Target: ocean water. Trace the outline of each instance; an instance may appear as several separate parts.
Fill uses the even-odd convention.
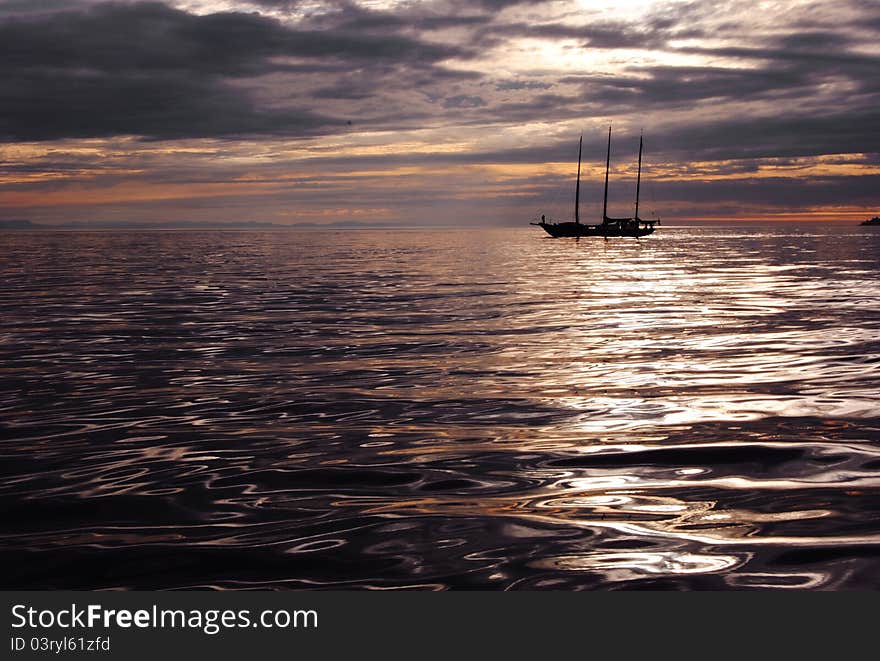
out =
[[[880,589],[880,229],[854,226],[755,224],[738,226],[664,227],[647,239],[548,240],[538,229],[418,231],[194,231],[8,232],[0,234],[0,549],[2,588],[555,589]]]

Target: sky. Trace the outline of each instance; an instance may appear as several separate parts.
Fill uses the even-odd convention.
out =
[[[72,0],[0,0],[0,220],[27,219],[37,223],[222,222],[255,221],[290,225],[347,223],[394,226],[494,225],[521,226],[542,213],[559,220],[572,219],[578,140],[583,134],[582,221],[600,220],[607,128],[613,126],[609,215],[632,214],[639,135],[645,135],[640,216],[679,220],[818,220],[853,223],[880,213],[880,7],[878,0],[612,0],[519,1],[515,0],[174,0],[147,2]]]

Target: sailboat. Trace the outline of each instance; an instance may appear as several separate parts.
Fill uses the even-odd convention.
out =
[[[541,227],[552,237],[638,237],[645,236],[655,231],[655,224],[659,224],[659,220],[644,220],[639,217],[639,201],[643,140],[640,135],[637,180],[634,217],[628,218],[612,218],[607,215],[608,187],[610,164],[611,130],[609,125],[608,137],[602,223],[593,225],[581,223],[579,215],[579,197],[582,145],[582,134],[579,142],[575,205],[575,220],[571,222],[547,222],[543,215],[540,221],[529,223]]]

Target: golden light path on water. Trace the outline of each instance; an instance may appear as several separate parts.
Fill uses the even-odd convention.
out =
[[[5,239],[0,347],[5,387],[0,403],[5,422],[3,457],[11,466],[0,486],[11,524],[0,539],[2,551],[23,562],[38,552],[46,562],[11,579],[11,586],[124,587],[297,587],[551,589],[833,588],[878,585],[880,430],[876,395],[880,373],[880,316],[876,309],[880,237],[869,229],[807,225],[664,228],[647,240],[551,240],[531,230],[154,233],[132,232],[21,233]],[[74,561],[80,569],[76,579],[64,572]]]

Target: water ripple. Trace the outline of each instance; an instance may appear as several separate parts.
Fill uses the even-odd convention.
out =
[[[4,588],[605,589],[835,589],[880,586],[880,407],[880,311],[877,306],[880,235],[870,229],[777,226],[667,228],[644,242],[546,240],[527,230],[372,232],[20,232],[0,234],[0,556],[8,562]]]

